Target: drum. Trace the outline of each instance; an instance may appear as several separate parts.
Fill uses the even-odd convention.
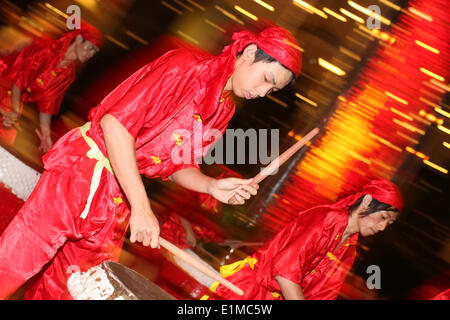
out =
[[[92,268],[85,272],[74,272],[69,278],[67,282],[67,286],[72,297],[76,300],[176,300],[174,297],[146,278],[134,271],[121,264],[110,261],[106,261],[101,264]]]

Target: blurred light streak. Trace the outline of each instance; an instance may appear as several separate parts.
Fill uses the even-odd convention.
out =
[[[382,3],[397,11],[401,11],[402,8],[399,6],[387,0],[378,0]]]
[[[440,81],[446,81],[444,80],[446,79],[441,76],[432,72],[425,68],[421,67],[419,70],[424,73],[433,78]]]
[[[191,12],[194,12],[194,9],[190,7],[184,3],[179,0],[173,0],[175,3],[186,9]]]
[[[123,43],[109,35],[106,35],[105,38],[107,39],[118,46],[126,50],[129,50],[129,47]]]
[[[392,121],[397,124],[408,130],[412,132],[416,132],[422,135],[426,134],[424,133],[426,132],[413,126],[407,123],[394,118]]]
[[[410,12],[430,22],[434,22],[433,21],[432,17],[418,10],[413,7],[409,7],[408,10]]]
[[[383,92],[389,97],[405,105],[408,105],[408,101],[405,100],[395,95],[388,91]]]
[[[432,89],[441,93],[444,93],[446,90],[435,85],[434,85],[431,83],[427,81],[422,81],[422,85],[423,84],[428,87]]]
[[[291,42],[286,39],[283,39],[283,41],[291,46],[296,49],[300,51],[300,52],[304,52],[304,49],[295,44]]]
[[[330,8],[323,7],[323,11],[324,11],[330,15],[341,21],[346,22],[347,22],[347,19],[343,16],[329,9]]]
[[[298,93],[294,94],[300,99],[315,107],[318,107],[318,104],[315,102],[303,96]]]
[[[272,6],[261,0],[254,0],[255,3],[256,1],[256,3],[272,12],[275,11],[275,8]]]
[[[189,3],[202,11],[206,11],[206,9],[195,1],[191,0],[185,0]]]
[[[352,37],[347,35],[346,37],[345,35],[345,38],[358,45],[362,47],[362,48],[366,48],[367,46],[367,45],[357,40]]]
[[[234,9],[243,14],[251,19],[255,21],[258,21],[258,17],[244,9],[239,6],[235,5],[234,8]]]
[[[288,107],[288,105],[282,101],[276,98],[271,95],[266,95],[266,97],[277,103],[286,108]]]
[[[177,34],[178,34],[186,39],[191,42],[197,45],[199,45],[199,41],[198,41],[194,38],[188,35],[180,30],[177,30]]]
[[[66,20],[68,17],[69,16],[65,13],[61,11],[47,2],[46,1],[45,5],[47,8],[59,15],[65,18]]]
[[[410,137],[406,135],[401,132],[397,131],[396,134],[409,141],[415,144],[418,144],[419,142],[419,141]]]
[[[450,87],[449,86],[444,84],[441,82],[436,81],[435,79],[431,79],[430,82],[431,83],[447,91],[450,91]]]
[[[434,107],[434,111],[440,114],[445,116],[446,117],[450,118],[450,113],[447,112],[440,108],[436,107],[435,109]]]
[[[440,53],[440,51],[422,42],[418,40],[415,40],[415,43],[421,47],[433,53],[438,54]]]
[[[215,5],[215,9],[216,9],[221,12],[221,13],[229,18],[234,21],[242,25],[246,24],[245,23],[236,17],[236,16],[229,12],[219,6]]]
[[[414,149],[408,146],[404,149],[408,152],[415,155],[416,156],[422,159],[429,160],[429,157],[422,153],[417,151]]]
[[[320,16],[325,19],[327,19],[328,18],[326,14],[322,11],[304,1],[300,0],[294,0],[293,3],[295,5],[303,9],[306,9],[307,12],[316,14]]]
[[[450,134],[450,129],[447,128],[441,125],[438,125],[437,128],[442,131],[448,134]]]
[[[448,172],[448,170],[428,160],[424,159],[423,162],[427,165],[445,174],[449,173]]]
[[[409,115],[413,117],[416,120],[426,125],[427,126],[431,125],[431,122],[427,121],[429,120],[423,119],[423,118],[412,113],[409,113]]]
[[[340,11],[345,15],[359,23],[364,24],[365,22],[365,20],[358,16],[352,13],[345,9],[341,8],[340,7]]]
[[[355,28],[354,27],[353,31],[363,37],[369,40],[369,41],[373,41],[377,38],[375,37],[370,33],[364,32],[360,30],[360,28],[357,29]]]
[[[419,113],[420,116],[424,117],[428,120],[437,124],[442,125],[444,121],[443,120],[438,118],[432,114],[430,114],[424,111],[425,110],[420,110]]]
[[[318,58],[319,65],[328,70],[334,73],[339,76],[342,76],[346,74],[347,73],[338,67],[321,58]]]
[[[443,141],[443,146],[445,146],[445,147],[450,149],[450,143],[444,142]]]
[[[402,152],[402,149],[396,146],[389,141],[378,136],[372,133],[369,133],[370,136],[374,138],[379,142],[399,152]]]
[[[224,33],[226,33],[226,30],[222,28],[216,24],[211,21],[207,19],[205,19],[204,22],[220,31]]]
[[[183,13],[182,11],[176,8],[165,1],[160,1],[162,2],[160,3],[169,9],[173,11],[179,15],[182,15]]]
[[[150,43],[132,32],[128,30],[125,33],[132,38],[141,43],[144,45],[148,45]]]
[[[79,3],[83,6],[87,8],[87,9],[92,11],[96,9],[98,4],[96,0],[77,0],[75,1]]]
[[[391,25],[391,21],[387,19],[380,15],[379,15],[372,11],[360,5],[353,1],[347,1],[348,4],[355,9],[371,17],[373,17],[377,19],[383,23],[387,25]]]
[[[396,109],[391,107],[390,110],[391,111],[396,114],[410,121],[413,121],[413,118],[411,116],[407,115],[404,113]]]

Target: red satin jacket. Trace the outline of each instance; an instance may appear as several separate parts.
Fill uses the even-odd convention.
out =
[[[353,235],[337,248],[348,222],[348,210],[342,209],[330,210],[330,206],[325,205],[312,208],[301,213],[297,219],[282,229],[275,237],[254,253],[248,263],[239,271],[226,278],[245,292],[244,296],[239,296],[222,286],[218,286],[212,299],[232,299],[265,300],[282,299],[280,288],[274,276],[280,276],[300,285],[306,299],[321,300],[328,300],[336,298],[348,272],[352,265],[356,256],[356,245],[358,234]]]

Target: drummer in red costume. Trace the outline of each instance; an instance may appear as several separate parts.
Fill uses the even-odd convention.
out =
[[[89,122],[62,137],[43,158],[45,169],[32,194],[0,238],[0,297],[7,297],[28,279],[41,271],[41,275],[25,294],[25,299],[72,299],[67,289],[67,279],[73,270],[85,271],[106,260],[118,261],[127,228],[130,227],[130,240],[141,242],[154,248],[158,247],[159,226],[146,193],[140,174],[153,178],[167,178],[184,187],[197,192],[209,194],[225,204],[234,194],[240,205],[256,193],[258,186],[251,184],[251,179],[226,178],[214,179],[201,173],[196,160],[204,155],[208,146],[215,141],[207,136],[196,149],[190,147],[191,160],[175,161],[171,154],[211,129],[223,133],[234,112],[235,106],[230,93],[246,99],[261,97],[287,86],[300,73],[301,57],[296,40],[288,31],[278,27],[270,27],[257,34],[244,31],[233,35],[233,41],[216,57],[199,50],[178,49],[170,51],[137,71],[114,90],[89,114]]]
[[[83,21],[80,28],[65,33],[59,38],[55,40],[49,40],[37,39],[30,45],[19,52],[0,58],[0,75],[1,79],[0,90],[0,140],[8,144],[13,144],[17,133],[13,126],[19,118],[22,110],[22,103],[34,103],[39,111],[40,131],[36,129],[41,141],[40,149],[45,153],[50,149],[53,143],[51,137],[51,117],[58,114],[62,100],[67,89],[75,79],[75,65],[77,60],[83,63],[87,61],[101,48],[103,40],[101,33],[94,27]]]
[[[237,295],[216,282],[211,288],[214,294],[203,296],[203,300],[208,299],[285,300],[335,300],[356,257],[356,245],[359,234],[364,237],[373,235],[382,231],[396,220],[403,206],[401,194],[394,184],[384,179],[375,179],[364,186],[362,192],[346,197],[334,204],[317,206],[308,210],[301,212],[296,220],[286,226],[269,242],[246,259],[221,267],[220,274],[246,293],[242,296]]]

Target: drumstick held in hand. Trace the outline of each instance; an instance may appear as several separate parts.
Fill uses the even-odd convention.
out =
[[[314,128],[300,140],[283,153],[277,158],[273,160],[270,164],[258,173],[253,179],[252,184],[257,184],[259,183],[274,172],[291,157],[308,142],[315,136],[320,132],[319,128]],[[238,202],[234,196],[232,196],[227,203],[234,204]]]
[[[227,280],[218,275],[202,263],[196,259],[168,241],[161,237],[159,239],[159,244],[170,252],[175,256],[181,259],[193,267],[214,279],[224,286],[238,295],[242,296],[244,293],[241,289],[237,287]]]

